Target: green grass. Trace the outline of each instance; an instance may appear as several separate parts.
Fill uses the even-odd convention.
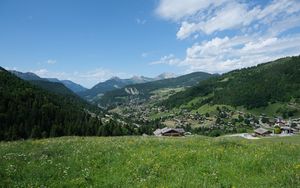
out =
[[[279,108],[284,107],[284,104],[278,103],[273,103],[275,104],[270,104],[266,107],[255,108],[253,109],[247,110],[241,107],[240,108],[239,106],[240,110],[252,113],[252,114],[257,115],[266,114],[266,115],[271,117],[274,116],[279,115],[276,112]]]
[[[163,117],[167,117],[171,115],[173,115],[177,113],[179,113],[180,109],[176,108],[173,108],[171,111],[167,112],[151,113],[149,116],[150,119],[153,120]]]
[[[285,138],[269,138],[257,140],[246,140],[235,138],[211,138],[196,136],[187,138],[128,137],[84,137],[68,137],[51,139],[10,142],[0,142],[0,187],[130,187],[256,187],[300,187],[300,136]]]
[[[291,109],[295,109],[297,110],[296,114],[295,112],[293,118],[300,117],[300,105],[295,103],[293,106],[287,105],[289,104],[281,103],[272,103],[274,104],[269,104],[269,105],[265,107],[255,108],[248,110],[242,107],[238,107],[239,110],[257,115],[265,114],[270,117],[275,116],[281,116],[283,115],[279,112],[278,114],[278,110],[281,108],[284,109],[288,109],[293,110]]]
[[[225,107],[233,111],[234,111],[234,108],[232,106],[226,105],[214,105],[206,104],[202,106],[196,110],[194,111],[199,113],[202,114],[208,113],[211,114],[217,114],[217,107],[221,108],[224,107]]]
[[[157,113],[154,113],[150,114],[149,118],[152,120],[153,120],[163,117],[169,116],[171,113],[165,112],[161,112]]]

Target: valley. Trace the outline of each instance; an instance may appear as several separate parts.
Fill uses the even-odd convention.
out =
[[[61,82],[53,82],[54,79],[46,80],[31,73],[11,72],[31,84],[55,95],[70,97],[88,107],[79,110],[89,114],[88,121],[93,122],[88,132],[76,131],[70,131],[62,133],[55,133],[41,130],[37,135],[38,137],[54,135],[84,135],[89,134],[103,136],[138,135],[152,135],[156,129],[165,127],[174,128],[182,128],[189,134],[198,134],[208,136],[219,136],[227,134],[244,133],[254,133],[256,129],[263,128],[271,132],[275,130],[279,121],[283,122],[279,127],[290,127],[295,133],[299,131],[300,105],[299,100],[300,96],[299,57],[287,57],[253,67],[233,71],[220,75],[216,75],[200,72],[169,78],[170,74],[163,74],[155,78],[139,77],[128,79],[113,78],[98,84],[90,89],[86,89],[84,93],[93,93],[93,97],[83,96],[81,91],[75,93]],[[9,137],[14,138],[22,137],[18,131],[7,129]],[[26,130],[26,138],[36,134],[36,129]],[[5,122],[14,121],[8,116],[1,116],[8,118]],[[56,120],[55,126],[62,123]],[[53,125],[48,122],[50,131]],[[164,79],[165,75],[169,76]]]

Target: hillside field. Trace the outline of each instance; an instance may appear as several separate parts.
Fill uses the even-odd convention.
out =
[[[132,187],[262,187],[300,187],[300,135],[291,137],[279,138],[268,138],[256,140],[247,140],[239,138],[231,138],[225,137],[211,138],[198,136],[175,138],[141,137],[68,137],[8,142],[0,142],[0,187]]]

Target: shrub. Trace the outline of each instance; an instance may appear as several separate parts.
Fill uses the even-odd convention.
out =
[[[276,134],[280,134],[281,133],[281,129],[279,127],[275,127],[274,132]]]

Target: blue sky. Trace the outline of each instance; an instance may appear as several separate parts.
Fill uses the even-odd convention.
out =
[[[172,72],[178,74],[182,74],[195,71],[204,71],[214,73],[222,73],[230,70],[254,65],[281,57],[300,54],[300,0],[271,0],[259,1],[231,0],[132,0],[128,1],[114,0],[17,0],[0,0],[0,65],[6,68],[33,72],[43,77],[56,77],[60,79],[69,79],[88,87],[114,76],[125,78],[135,75],[141,75],[153,77],[163,72]]]

